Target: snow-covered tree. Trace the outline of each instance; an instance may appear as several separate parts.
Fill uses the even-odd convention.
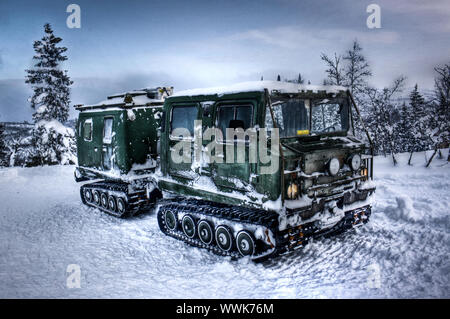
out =
[[[73,83],[67,74],[67,70],[61,70],[60,66],[61,62],[66,61],[67,57],[63,53],[67,51],[66,47],[56,46],[63,40],[54,35],[50,24],[44,24],[45,34],[41,40],[35,41],[33,46],[36,53],[33,58],[36,62],[33,68],[26,70],[27,74],[26,83],[30,83],[34,93],[30,100],[31,106],[35,111],[32,118],[37,122],[41,120],[51,120],[55,119],[62,123],[68,120],[70,100],[70,85]]]
[[[277,81],[281,81],[281,76],[279,74],[277,77]]]
[[[369,87],[365,88],[365,94],[368,99],[368,110],[372,115],[367,122],[371,136],[374,142],[375,151],[381,152],[385,155],[389,153],[391,154],[394,165],[397,164],[396,154],[399,150],[399,146],[396,142],[397,138],[397,129],[393,114],[397,107],[394,97],[401,91],[404,84],[405,79],[404,77],[400,77],[395,80],[391,86],[380,89]]]
[[[430,159],[428,161],[427,166],[429,166],[440,147],[447,147],[450,139],[450,63],[441,67],[439,66],[435,68],[437,75],[435,79],[435,97],[432,103],[432,113],[430,117],[430,130],[428,133],[434,152]],[[450,152],[448,155],[448,161],[450,161]]]
[[[429,117],[431,108],[420,93],[418,89],[418,85],[416,84],[413,90],[410,94],[410,109],[411,125],[412,147],[410,151],[410,158],[409,163],[414,152],[422,151],[428,149],[430,144],[429,133],[430,117]]]
[[[5,140],[5,128],[3,123],[0,123],[0,166],[7,166],[7,157],[8,151],[7,153],[7,148]]]
[[[403,102],[399,115],[399,119],[397,123],[396,122],[397,127],[396,132],[397,130],[397,137],[396,142],[399,146],[400,152],[409,152],[410,154],[408,162],[408,165],[411,165],[412,154],[416,148],[415,145],[415,137],[413,133],[413,120],[412,113],[409,108],[405,102]]]
[[[62,164],[63,165],[76,163],[76,144],[74,138],[74,133],[72,129],[65,126],[56,121],[50,121],[38,126],[33,130],[32,137],[32,143],[35,147],[26,164],[29,166]]]
[[[44,24],[45,35],[41,40],[35,41],[33,46],[36,53],[33,58],[35,62],[34,66],[26,71],[27,72],[26,83],[30,84],[34,92],[33,96],[30,99],[31,106],[35,111],[33,117],[35,124],[35,128],[33,132],[33,140],[35,143],[35,152],[31,159],[32,163],[39,164],[50,164],[63,163],[65,158],[72,158],[70,146],[73,142],[65,142],[66,139],[74,139],[73,132],[66,128],[66,130],[61,128],[62,124],[67,121],[69,113],[70,97],[70,85],[73,83],[67,74],[67,70],[61,70],[61,63],[68,59],[63,53],[67,51],[66,47],[58,46],[62,39],[54,35],[50,24]],[[72,160],[66,163],[73,163]]]

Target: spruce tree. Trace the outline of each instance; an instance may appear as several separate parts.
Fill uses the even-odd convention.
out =
[[[423,97],[420,93],[418,89],[418,85],[416,84],[413,90],[410,94],[410,102],[411,122],[411,126],[413,138],[413,147],[411,151],[412,152],[424,151],[428,149],[430,142],[429,138],[427,135],[429,125],[428,106]]]
[[[61,70],[61,63],[68,59],[64,54],[68,49],[62,46],[58,46],[62,39],[54,35],[50,24],[44,24],[44,36],[41,40],[35,41],[33,46],[35,51],[33,59],[36,62],[32,68],[27,70],[26,83],[30,84],[34,92],[33,96],[30,99],[31,106],[35,111],[33,118],[35,125],[32,135],[33,143],[35,147],[31,153],[27,164],[31,166],[47,164],[71,164],[75,162],[74,149],[74,134],[72,129],[65,127],[62,123],[66,122],[69,116],[70,94],[70,85],[73,83],[67,74],[67,70]]]
[[[31,84],[34,93],[30,100],[31,106],[35,111],[33,118],[35,122],[44,121],[56,120],[62,123],[66,122],[68,118],[70,101],[70,85],[73,83],[67,74],[67,70],[61,70],[60,67],[61,62],[66,61],[67,57],[63,53],[67,51],[66,47],[57,46],[63,40],[54,35],[51,27],[48,23],[44,25],[45,36],[40,40],[35,41],[33,46],[36,53],[32,59],[36,62],[33,68],[27,70],[26,83]]]

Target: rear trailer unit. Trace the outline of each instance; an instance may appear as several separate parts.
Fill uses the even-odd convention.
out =
[[[164,99],[173,93],[173,87],[160,87],[149,89],[143,89],[110,96],[104,101],[93,105],[79,105],[75,106],[79,113],[76,132],[78,165],[75,171],[75,179],[79,182],[91,181],[81,186],[80,192],[83,203],[117,216],[123,216],[136,213],[152,204],[160,195],[152,176],[159,164],[159,128],[161,124],[162,110]]]

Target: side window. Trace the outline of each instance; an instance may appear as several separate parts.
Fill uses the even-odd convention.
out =
[[[172,108],[171,121],[171,125],[170,129],[171,137],[174,130],[179,128],[183,128],[188,130],[193,137],[194,133],[194,122],[197,118],[198,111],[198,107],[195,105],[185,105],[181,106],[175,106]]]
[[[83,136],[85,141],[92,141],[92,119],[88,119],[84,121],[83,128]]]
[[[111,144],[112,140],[113,122],[113,118],[109,117],[108,118],[104,118],[103,135],[103,143],[106,144]]]
[[[246,130],[252,126],[252,115],[253,107],[250,105],[223,105],[218,107],[217,118],[217,127],[221,130],[224,137],[226,137],[226,129],[228,128],[235,129],[240,128]]]
[[[230,123],[234,120],[234,107],[232,106],[220,106],[218,112],[218,127],[221,131],[223,136],[225,137],[226,135],[226,128],[228,128]]]

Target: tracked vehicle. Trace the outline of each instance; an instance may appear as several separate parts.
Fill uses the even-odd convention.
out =
[[[157,87],[159,88],[137,90],[109,96],[105,101],[92,105],[75,105],[76,109],[80,111],[77,123],[77,148],[78,166],[75,171],[75,180],[79,182],[92,181],[81,186],[80,193],[83,203],[89,206],[98,208],[103,211],[118,216],[126,216],[131,215],[150,206],[161,196],[155,182],[151,177],[158,165],[159,130],[164,99],[173,92],[173,87]]]
[[[114,196],[124,198],[130,210],[144,210],[156,203],[158,224],[163,233],[197,247],[205,248],[217,254],[235,257],[247,256],[256,261],[301,248],[314,238],[333,235],[367,222],[371,212],[371,199],[375,189],[371,181],[373,177],[372,149],[354,136],[354,122],[360,118],[353,118],[353,113],[360,114],[347,88],[332,86],[307,86],[288,83],[262,81],[245,83],[223,88],[199,89],[179,92],[166,98],[162,107],[158,105],[159,119],[147,119],[156,139],[153,144],[161,145],[154,154],[150,152],[140,159],[142,165],[147,157],[151,159],[152,167],[141,174],[125,169],[114,175],[98,165],[94,170],[80,164],[77,178],[103,178],[98,182],[81,186],[81,195],[84,202],[118,215],[118,206],[102,200]],[[122,147],[113,151],[113,166],[129,157]],[[89,197],[94,189],[99,190],[100,200]],[[81,107],[80,123],[84,111]],[[79,140],[85,133],[79,132]]]

